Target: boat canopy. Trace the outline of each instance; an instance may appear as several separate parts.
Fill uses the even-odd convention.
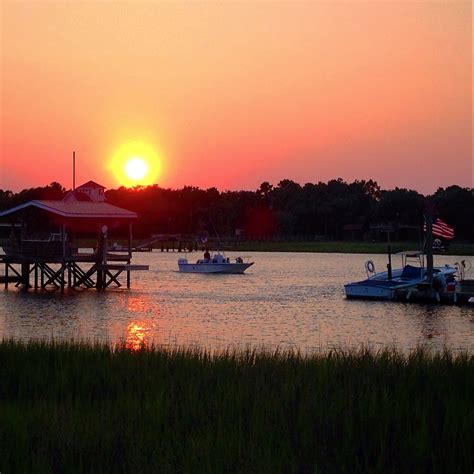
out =
[[[409,251],[401,251],[395,254],[396,255],[401,256],[402,262],[402,267],[405,267],[408,263],[409,260],[413,260],[417,261],[420,267],[424,267],[424,256],[425,256],[424,252],[420,251],[412,250],[413,251],[407,250]]]
[[[394,255],[399,255],[401,256],[417,258],[424,255],[424,252],[420,251],[401,251],[399,252],[398,252]]]

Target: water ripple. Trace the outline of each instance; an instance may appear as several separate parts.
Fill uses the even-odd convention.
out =
[[[151,271],[133,274],[131,291],[120,289],[99,293],[95,291],[33,292],[24,293],[12,290],[0,294],[0,337],[21,339],[46,338],[103,340],[113,342],[125,341],[130,347],[153,341],[160,344],[197,345],[210,348],[246,346],[297,348],[303,351],[323,350],[333,347],[351,347],[369,345],[376,349],[392,346],[406,351],[422,344],[437,350],[446,347],[474,351],[474,308],[385,302],[349,301],[344,298],[343,286],[345,282],[361,279],[364,275],[364,264],[369,255],[278,253],[254,253],[250,256],[257,263],[244,275],[211,275],[181,274],[176,271],[178,254],[155,252],[151,254],[136,254],[134,262],[150,264]],[[385,256],[377,256],[373,259],[377,268],[384,268]],[[454,257],[435,257],[438,264],[453,263]]]

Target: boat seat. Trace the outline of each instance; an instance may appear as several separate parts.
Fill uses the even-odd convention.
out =
[[[410,265],[406,265],[403,269],[402,273],[400,277],[402,279],[410,280],[415,279],[421,278],[423,269],[418,267],[415,267]]]

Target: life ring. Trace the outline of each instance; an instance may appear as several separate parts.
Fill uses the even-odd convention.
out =
[[[368,273],[375,273],[375,266],[373,261],[372,260],[368,260],[365,265],[366,269]]]

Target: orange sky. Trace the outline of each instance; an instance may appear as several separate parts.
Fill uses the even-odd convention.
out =
[[[411,187],[425,193],[450,184],[473,186],[472,141],[472,3],[459,1],[419,2],[256,2],[187,3],[174,1],[145,3],[77,2],[24,2],[4,0],[1,4],[1,127],[0,188],[20,189],[56,181],[71,186],[71,151],[76,149],[78,182],[93,179],[111,188],[119,184],[109,165],[116,150],[130,142],[140,141],[153,147],[161,158],[159,185],[175,187],[186,185],[224,189],[256,189],[264,179],[274,183],[286,177],[302,183],[341,177],[347,180],[375,178],[383,187]]]

